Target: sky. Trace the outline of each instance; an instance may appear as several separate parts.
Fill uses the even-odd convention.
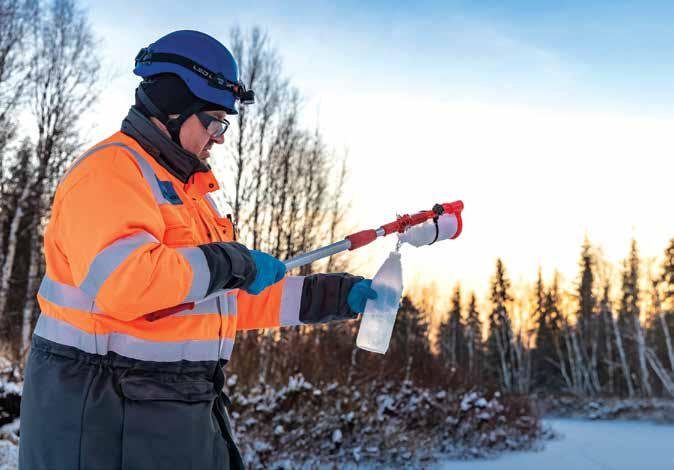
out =
[[[446,296],[455,282],[484,295],[499,256],[516,285],[535,280],[539,265],[546,280],[558,269],[570,290],[577,276],[581,244],[586,235],[618,269],[634,236],[644,258],[660,257],[674,233],[674,157],[674,56],[674,1],[564,1],[556,2],[489,0],[473,1],[360,2],[356,1],[112,2],[84,1],[105,60],[107,83],[95,112],[92,143],[117,130],[139,81],[131,72],[137,51],[173,29],[199,29],[227,43],[229,29],[236,24],[244,29],[257,25],[267,31],[283,59],[284,71],[304,95],[304,118],[308,126],[319,126],[329,146],[338,154],[347,153],[350,176],[344,195],[353,204],[348,219],[355,229],[374,228],[393,219],[396,214],[428,209],[436,202],[464,201],[464,231],[459,239],[421,248],[403,247],[403,267],[406,286],[437,284]],[[385,239],[352,254],[359,275],[371,277],[396,242]]]

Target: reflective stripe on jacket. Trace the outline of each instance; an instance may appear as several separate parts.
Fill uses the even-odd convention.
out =
[[[42,310],[34,333],[55,342],[77,348],[88,353],[105,354],[112,351],[129,358],[151,361],[205,361],[230,358],[237,330],[275,327],[301,324],[304,317],[312,322],[355,317],[346,304],[346,291],[360,278],[348,275],[315,275],[309,284],[304,277],[287,277],[255,297],[237,289],[199,305],[193,310],[185,311],[151,323],[142,317],[148,313],[205,297],[212,279],[206,252],[198,247],[215,242],[232,242],[233,224],[219,213],[208,193],[220,189],[211,171],[195,172],[185,184],[174,176],[129,135],[118,132],[82,155],[72,166],[61,181],[55,195],[51,219],[45,231],[46,273],[37,296]],[[239,269],[232,260],[232,276],[243,276]]]

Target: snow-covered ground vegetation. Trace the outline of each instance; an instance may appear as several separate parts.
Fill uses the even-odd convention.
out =
[[[539,421],[532,411],[526,398],[502,396],[499,392],[486,394],[475,391],[459,394],[416,387],[411,382],[366,385],[359,387],[349,387],[333,383],[320,388],[296,374],[283,387],[255,387],[249,390],[237,391],[235,376],[228,381],[232,400],[232,420],[247,463],[251,468],[296,467],[301,465],[311,468],[317,464],[388,465],[410,468],[427,465],[439,458],[478,458],[497,454],[507,450],[522,450],[532,448],[541,434]]]
[[[9,361],[0,356],[0,470],[14,470],[17,466],[18,462],[19,420],[19,411],[22,388],[22,379],[18,368]]]

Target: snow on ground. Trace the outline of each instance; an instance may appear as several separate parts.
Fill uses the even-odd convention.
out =
[[[18,466],[18,446],[6,440],[0,440],[0,470],[16,470]]]
[[[493,460],[453,461],[442,462],[431,468],[435,470],[564,470],[572,469],[583,470],[674,470],[674,425],[664,425],[635,421],[596,421],[560,419],[558,420],[545,420],[545,424],[551,426],[561,437],[555,440],[546,442],[543,450],[539,452],[520,452],[505,454]]]

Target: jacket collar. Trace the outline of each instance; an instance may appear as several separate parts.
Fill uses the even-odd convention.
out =
[[[168,138],[145,116],[132,106],[127,116],[122,122],[121,131],[133,139],[164,168],[183,183],[190,186],[195,184],[204,189],[203,193],[214,191],[218,184],[211,186],[215,179],[211,173],[209,165],[201,161],[192,153],[187,151]]]

